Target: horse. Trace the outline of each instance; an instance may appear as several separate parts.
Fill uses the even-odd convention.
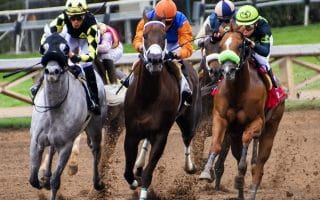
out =
[[[104,184],[102,181],[98,171],[98,166],[100,158],[100,147],[103,123],[107,109],[106,102],[106,96],[103,83],[100,77],[96,73],[99,96],[102,114],[97,116],[88,111],[86,91],[81,82],[74,75],[69,72],[66,58],[69,53],[68,45],[65,39],[57,33],[52,33],[41,47],[43,53],[42,62],[46,57],[47,61],[44,67],[44,87],[40,90],[35,98],[30,131],[31,135],[30,148],[30,176],[29,181],[32,186],[38,189],[44,188],[51,189],[50,199],[54,200],[60,186],[61,176],[70,156],[74,141],[82,130],[86,130],[93,156],[93,182],[95,190],[100,190],[104,188]],[[49,153],[49,157],[45,174],[47,178],[44,182],[40,182],[38,178],[38,174],[43,152],[46,146],[50,146]],[[51,171],[52,157],[57,150],[58,156],[56,169],[52,175]]]
[[[172,71],[176,70],[175,63],[170,60],[165,60],[166,40],[165,24],[161,21],[149,21],[144,26],[143,36],[144,40],[143,45],[145,50],[139,61],[134,69],[134,78],[127,91],[124,104],[126,133],[124,144],[126,163],[124,176],[131,189],[135,189],[139,186],[137,179],[134,175],[133,170],[137,156],[139,141],[146,138],[151,144],[151,150],[149,156],[149,161],[143,171],[142,170],[140,199],[147,199],[147,191],[152,181],[152,174],[164,150],[167,140],[168,133],[174,122],[176,122],[182,132],[183,141],[185,146],[186,164],[185,171],[192,174],[196,169],[190,157],[191,150],[189,146],[194,135],[201,111],[201,104],[200,89],[197,74],[190,64],[185,61],[185,65],[190,81],[190,86],[193,92],[192,95],[193,100],[190,106],[182,105],[182,109],[178,109],[181,102],[179,87],[179,79]]]
[[[212,93],[221,79],[221,75],[220,71],[221,67],[220,63],[218,61],[220,46],[219,45],[219,38],[213,38],[213,31],[208,24],[205,28],[205,37],[201,46],[201,59],[199,71],[199,80],[201,88],[202,104],[202,111],[201,118],[200,122],[198,126],[198,130],[205,132],[205,136],[211,136],[212,132],[212,109],[214,101],[213,100]],[[223,141],[222,145],[222,149],[217,160],[214,167],[214,171],[211,171],[211,178],[209,182],[215,181],[215,190],[220,190],[220,185],[222,176],[224,172],[224,162],[226,158],[230,148],[230,139],[229,135],[226,135]],[[202,177],[199,178],[202,179]]]
[[[251,57],[251,51],[242,33],[232,29],[224,34],[220,43],[220,50],[219,61],[221,64],[221,71],[223,78],[214,97],[213,115],[212,142],[208,160],[200,176],[203,179],[211,180],[211,169],[215,159],[222,149],[221,144],[226,134],[230,136],[231,147],[232,153],[238,162],[238,174],[235,179],[235,186],[238,191],[238,199],[244,199],[244,194],[243,190],[244,184],[244,178],[247,166],[246,160],[248,147],[253,139],[253,148],[251,164],[252,168],[252,183],[250,193],[250,199],[255,199],[263,174],[264,166],[270,155],[274,138],[277,132],[278,127],[284,112],[285,102],[283,99],[273,110],[266,110],[265,107],[267,99],[267,87],[259,76],[254,62]]]

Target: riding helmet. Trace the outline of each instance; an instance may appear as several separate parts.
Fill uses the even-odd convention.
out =
[[[222,0],[218,2],[215,7],[215,11],[216,15],[220,18],[224,18],[228,17],[228,18],[232,16],[233,15],[235,11],[235,7],[233,3],[234,2],[232,2],[228,0]]]
[[[168,19],[166,18],[171,18],[175,17],[177,10],[177,8],[175,4],[172,0],[162,0],[158,2],[155,7],[155,11],[157,16],[163,18]]]
[[[86,1],[87,0],[67,0],[66,5],[66,14],[70,16],[77,15],[81,15],[86,13],[88,7]]]
[[[236,23],[239,25],[251,25],[258,21],[259,19],[259,14],[256,8],[250,5],[246,5],[241,7],[240,7],[236,15]]]

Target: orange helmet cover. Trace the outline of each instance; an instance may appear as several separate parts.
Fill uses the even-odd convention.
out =
[[[157,16],[159,17],[166,18],[171,18],[175,17],[177,10],[177,8],[175,4],[172,0],[160,0],[155,7],[155,11]]]

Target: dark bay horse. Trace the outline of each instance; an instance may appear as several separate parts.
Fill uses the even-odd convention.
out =
[[[218,91],[214,97],[213,116],[212,142],[209,157],[205,167],[200,177],[204,178],[211,179],[211,169],[215,159],[222,149],[221,145],[226,133],[231,136],[231,148],[233,156],[238,160],[238,174],[235,180],[235,186],[239,191],[238,199],[244,199],[244,195],[243,191],[244,185],[244,178],[247,166],[246,162],[247,152],[250,143],[253,139],[253,148],[251,164],[252,166],[252,183],[250,193],[250,199],[255,199],[257,191],[262,179],[264,165],[269,157],[272,149],[273,141],[275,136],[284,111],[284,100],[272,110],[266,112],[265,108],[267,97],[267,89],[255,68],[255,63],[251,59],[251,55],[244,38],[240,32],[234,31],[226,32],[220,42],[220,50],[219,61],[221,64],[221,71],[224,78],[218,87]]]
[[[190,158],[190,144],[195,132],[196,126],[200,116],[201,108],[200,91],[197,74],[190,64],[185,62],[188,75],[193,93],[193,101],[190,106],[184,107],[185,105],[179,110],[180,99],[179,82],[177,77],[173,72],[176,68],[174,62],[164,60],[166,48],[166,40],[165,23],[158,21],[150,21],[145,24],[143,33],[144,43],[144,54],[137,65],[134,70],[134,78],[127,91],[125,99],[125,119],[126,133],[124,147],[125,150],[126,164],[124,176],[131,189],[136,189],[138,185],[137,179],[134,175],[133,170],[137,156],[139,141],[146,138],[151,144],[151,149],[148,163],[142,172],[141,181],[141,188],[140,199],[147,199],[147,190],[151,183],[153,172],[164,150],[167,140],[168,133],[174,122],[176,121],[182,132],[183,140],[189,160],[187,171],[192,173],[195,168]]]

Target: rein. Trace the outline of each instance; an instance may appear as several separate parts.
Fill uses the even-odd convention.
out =
[[[67,98],[69,91],[70,86],[69,81],[69,75],[68,78],[68,86],[67,91],[64,97],[61,101],[56,104],[52,106],[48,106],[36,105],[34,101],[35,98],[32,99],[32,105],[34,105],[36,111],[40,113],[44,113],[51,110],[57,109],[64,103]],[[46,110],[42,111],[38,110],[38,108],[43,108]],[[66,71],[65,69],[61,71],[61,74],[65,73]]]

